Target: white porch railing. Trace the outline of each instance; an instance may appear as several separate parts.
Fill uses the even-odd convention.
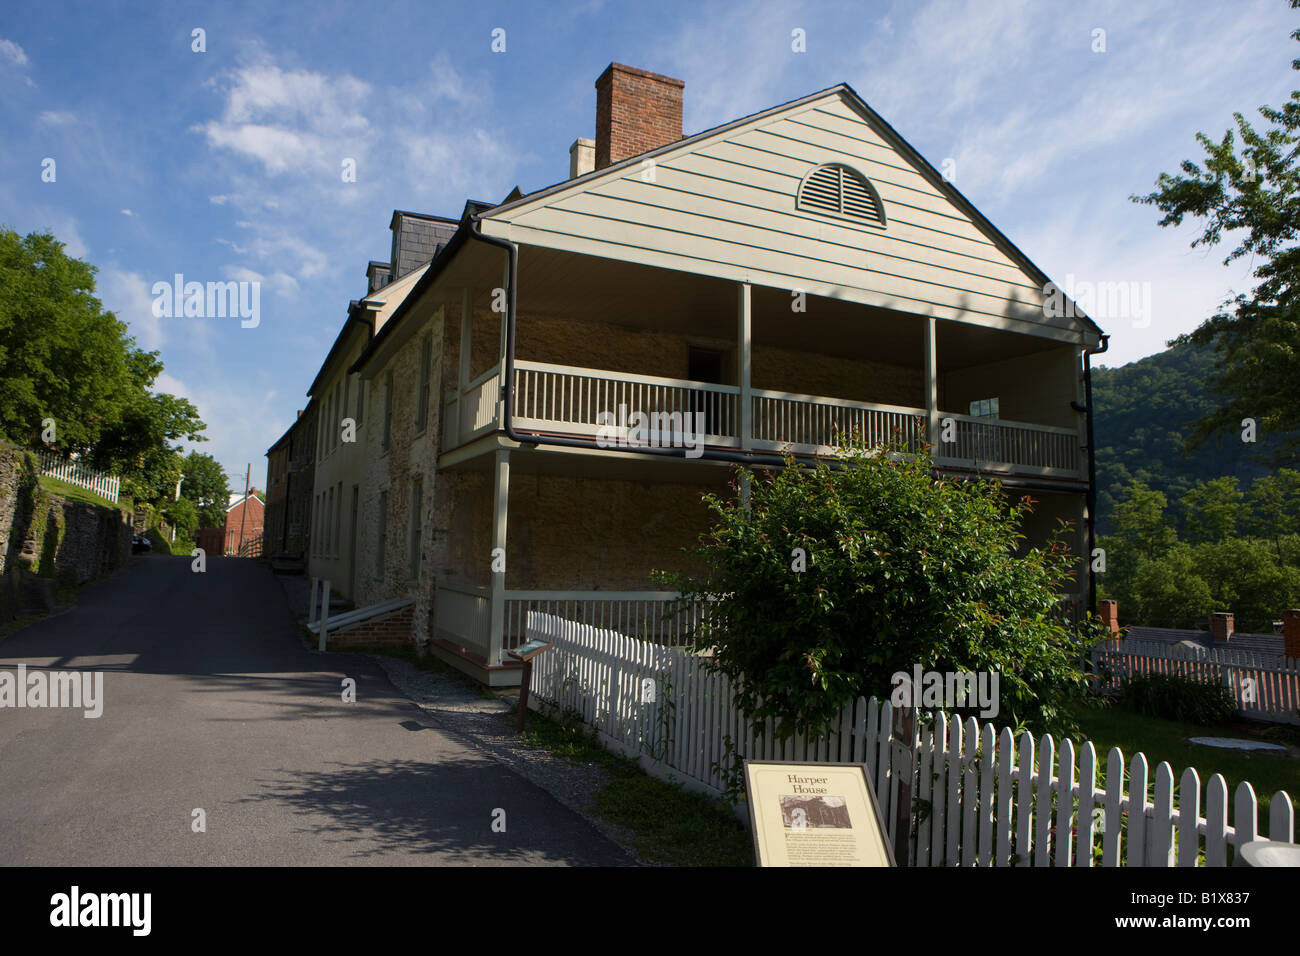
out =
[[[491,633],[492,592],[490,588],[443,582],[438,586],[435,597],[435,636],[456,643],[495,664],[497,651],[513,649],[524,643],[529,613],[544,613],[563,620],[609,629],[656,644],[678,645],[684,642],[690,629],[699,619],[698,608],[673,608],[680,595],[671,591],[617,591],[507,590],[503,592],[503,623],[501,636]]]
[[[689,433],[703,433],[705,444],[737,446],[739,393],[736,387],[575,367],[558,367],[521,360],[515,362],[514,426],[528,430],[558,430],[571,434],[597,436],[604,424],[606,436],[628,439],[628,418],[638,411],[647,417],[648,438],[652,443],[666,440],[663,432],[671,421],[678,432],[689,421]]]
[[[114,503],[118,501],[120,485],[120,478],[103,474],[88,467],[76,460],[68,460],[47,451],[40,451],[39,456],[41,475],[51,477],[85,488]]]
[[[935,449],[936,459],[967,462],[977,467],[1010,465],[1021,471],[1031,471],[1047,475],[1079,475],[1081,453],[1079,433],[1074,430],[1058,427],[942,413],[939,441]],[[950,434],[952,441],[944,440]]]
[[[837,436],[858,434],[869,446],[889,441],[911,440],[924,435],[925,411],[911,408],[866,403],[758,389],[752,391],[753,413],[752,448],[824,455],[832,453]]]
[[[435,637],[456,643],[487,658],[491,648],[490,620],[491,616],[491,597],[489,589],[445,583],[438,586],[435,597],[434,612]]]
[[[672,608],[680,595],[670,591],[637,591],[615,592],[591,591],[531,591],[509,590],[505,592],[505,648],[512,648],[524,643],[529,613],[544,613],[560,619],[610,630],[656,644],[675,645],[683,643],[690,629],[699,619],[698,608]]]
[[[901,440],[919,446],[928,413],[922,409],[760,389],[750,389],[750,435],[742,435],[740,390],[733,386],[517,360],[514,367],[513,425],[520,430],[609,439],[616,448],[638,436],[651,445],[681,444],[669,441],[669,429],[693,436],[701,431],[704,446],[828,456],[843,435],[857,435],[870,445]],[[1013,472],[1063,478],[1084,477],[1080,432],[1067,428],[940,412],[940,436],[934,451],[939,465],[995,472]],[[456,447],[499,427],[499,369],[494,367],[472,383],[463,396],[448,392],[445,406],[446,448]],[[644,435],[633,436],[630,417],[639,412],[646,417]]]

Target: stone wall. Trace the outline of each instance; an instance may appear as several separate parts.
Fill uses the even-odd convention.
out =
[[[131,516],[116,508],[66,500],[45,490],[38,484],[35,462],[30,454],[9,446],[0,446],[0,573],[4,583],[0,590],[0,617],[8,618],[24,610],[50,606],[56,587],[79,586],[124,566],[131,556]]]

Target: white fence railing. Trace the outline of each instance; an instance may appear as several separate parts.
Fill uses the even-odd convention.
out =
[[[78,461],[66,459],[43,450],[39,455],[41,475],[59,479],[92,491],[99,496],[115,503],[119,500],[120,478],[103,474],[88,467]]]
[[[742,436],[740,389],[734,386],[520,360],[514,362],[513,423],[517,429],[593,438],[638,438],[651,444],[668,445],[666,429],[700,433],[708,446],[828,455],[845,435],[857,435],[870,445],[899,440],[918,445],[925,434],[926,410],[761,389],[750,390],[750,436]],[[1079,432],[1067,428],[940,413],[951,421],[949,440],[941,441],[933,451],[940,463],[996,471],[1012,470],[1054,477],[1083,477]],[[458,446],[498,426],[500,371],[495,367],[470,384],[464,397],[452,391],[444,397],[447,448]],[[633,436],[622,411],[646,415],[646,434]]]
[[[1194,649],[1159,642],[1124,639],[1106,642],[1092,649],[1092,658],[1095,663],[1107,665],[1110,671],[1109,679],[1098,684],[1102,689],[1118,690],[1129,676],[1137,674],[1159,674],[1182,677],[1204,683],[1223,684],[1233,693],[1238,710],[1247,717],[1300,726],[1300,661],[1275,655],[1266,655],[1231,647]]]
[[[676,608],[681,596],[673,591],[582,592],[574,591],[531,591],[509,590],[505,592],[505,648],[514,648],[525,642],[529,615],[541,613],[571,622],[610,630],[656,644],[680,645],[699,622],[700,615],[698,607]]]
[[[1250,783],[1240,782],[1230,802],[1225,778],[1215,773],[1206,783],[1189,767],[1179,778],[1176,799],[1174,770],[1163,761],[1152,771],[1146,756],[1138,752],[1128,763],[1118,747],[1107,754],[1103,787],[1097,786],[1101,767],[1093,744],[1039,739],[952,716],[918,728],[908,742],[915,813],[908,860],[919,866],[1226,866],[1230,848],[1261,838],[1259,805]],[[893,769],[891,705],[861,698],[844,707],[839,719],[819,737],[775,741],[770,724],[762,734],[735,709],[727,680],[683,648],[652,644],[618,633],[535,613],[529,615],[528,634],[551,642],[555,649],[535,658],[529,706],[578,714],[608,746],[633,756],[653,772],[719,795],[726,787],[726,769],[740,759],[865,763],[893,839],[899,776]],[[1267,839],[1294,840],[1294,807],[1290,795],[1280,790],[1270,801]]]
[[[775,450],[827,454],[843,436],[858,436],[870,446],[888,442],[902,442],[907,447],[918,446],[924,436],[925,412],[917,409],[848,401],[755,389],[753,393],[753,438],[755,447]]]
[[[647,416],[648,441],[665,445],[667,422],[674,422],[679,433],[687,421],[691,435],[701,434],[708,445],[734,445],[740,428],[737,415],[738,391],[735,387],[574,367],[558,367],[521,360],[515,362],[514,425],[524,429],[558,429],[573,434],[597,436],[604,426],[604,434],[628,436],[628,420],[634,412]]]
[[[935,457],[973,462],[977,467],[1011,465],[1047,474],[1080,474],[1081,447],[1079,432],[1070,429],[943,413],[941,417],[940,439],[934,450]],[[951,420],[950,428],[944,420]]]
[[[491,599],[489,589],[443,584],[438,586],[434,604],[434,624],[436,637],[457,643],[485,657],[490,649]]]

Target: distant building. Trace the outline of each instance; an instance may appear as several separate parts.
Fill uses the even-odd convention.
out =
[[[265,504],[260,493],[254,489],[250,493],[246,502],[242,495],[227,508],[224,529],[224,554],[231,555],[259,556],[262,552],[262,538],[264,530],[265,512]]]
[[[269,555],[301,561],[310,553],[310,520],[314,478],[317,405],[313,400],[283,435],[267,452],[268,464],[265,517],[264,551]]]

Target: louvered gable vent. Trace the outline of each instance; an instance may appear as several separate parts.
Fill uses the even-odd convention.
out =
[[[865,222],[883,228],[886,224],[883,205],[874,187],[860,172],[844,164],[832,163],[818,167],[806,176],[800,186],[796,204],[797,208],[811,212],[824,213]]]

